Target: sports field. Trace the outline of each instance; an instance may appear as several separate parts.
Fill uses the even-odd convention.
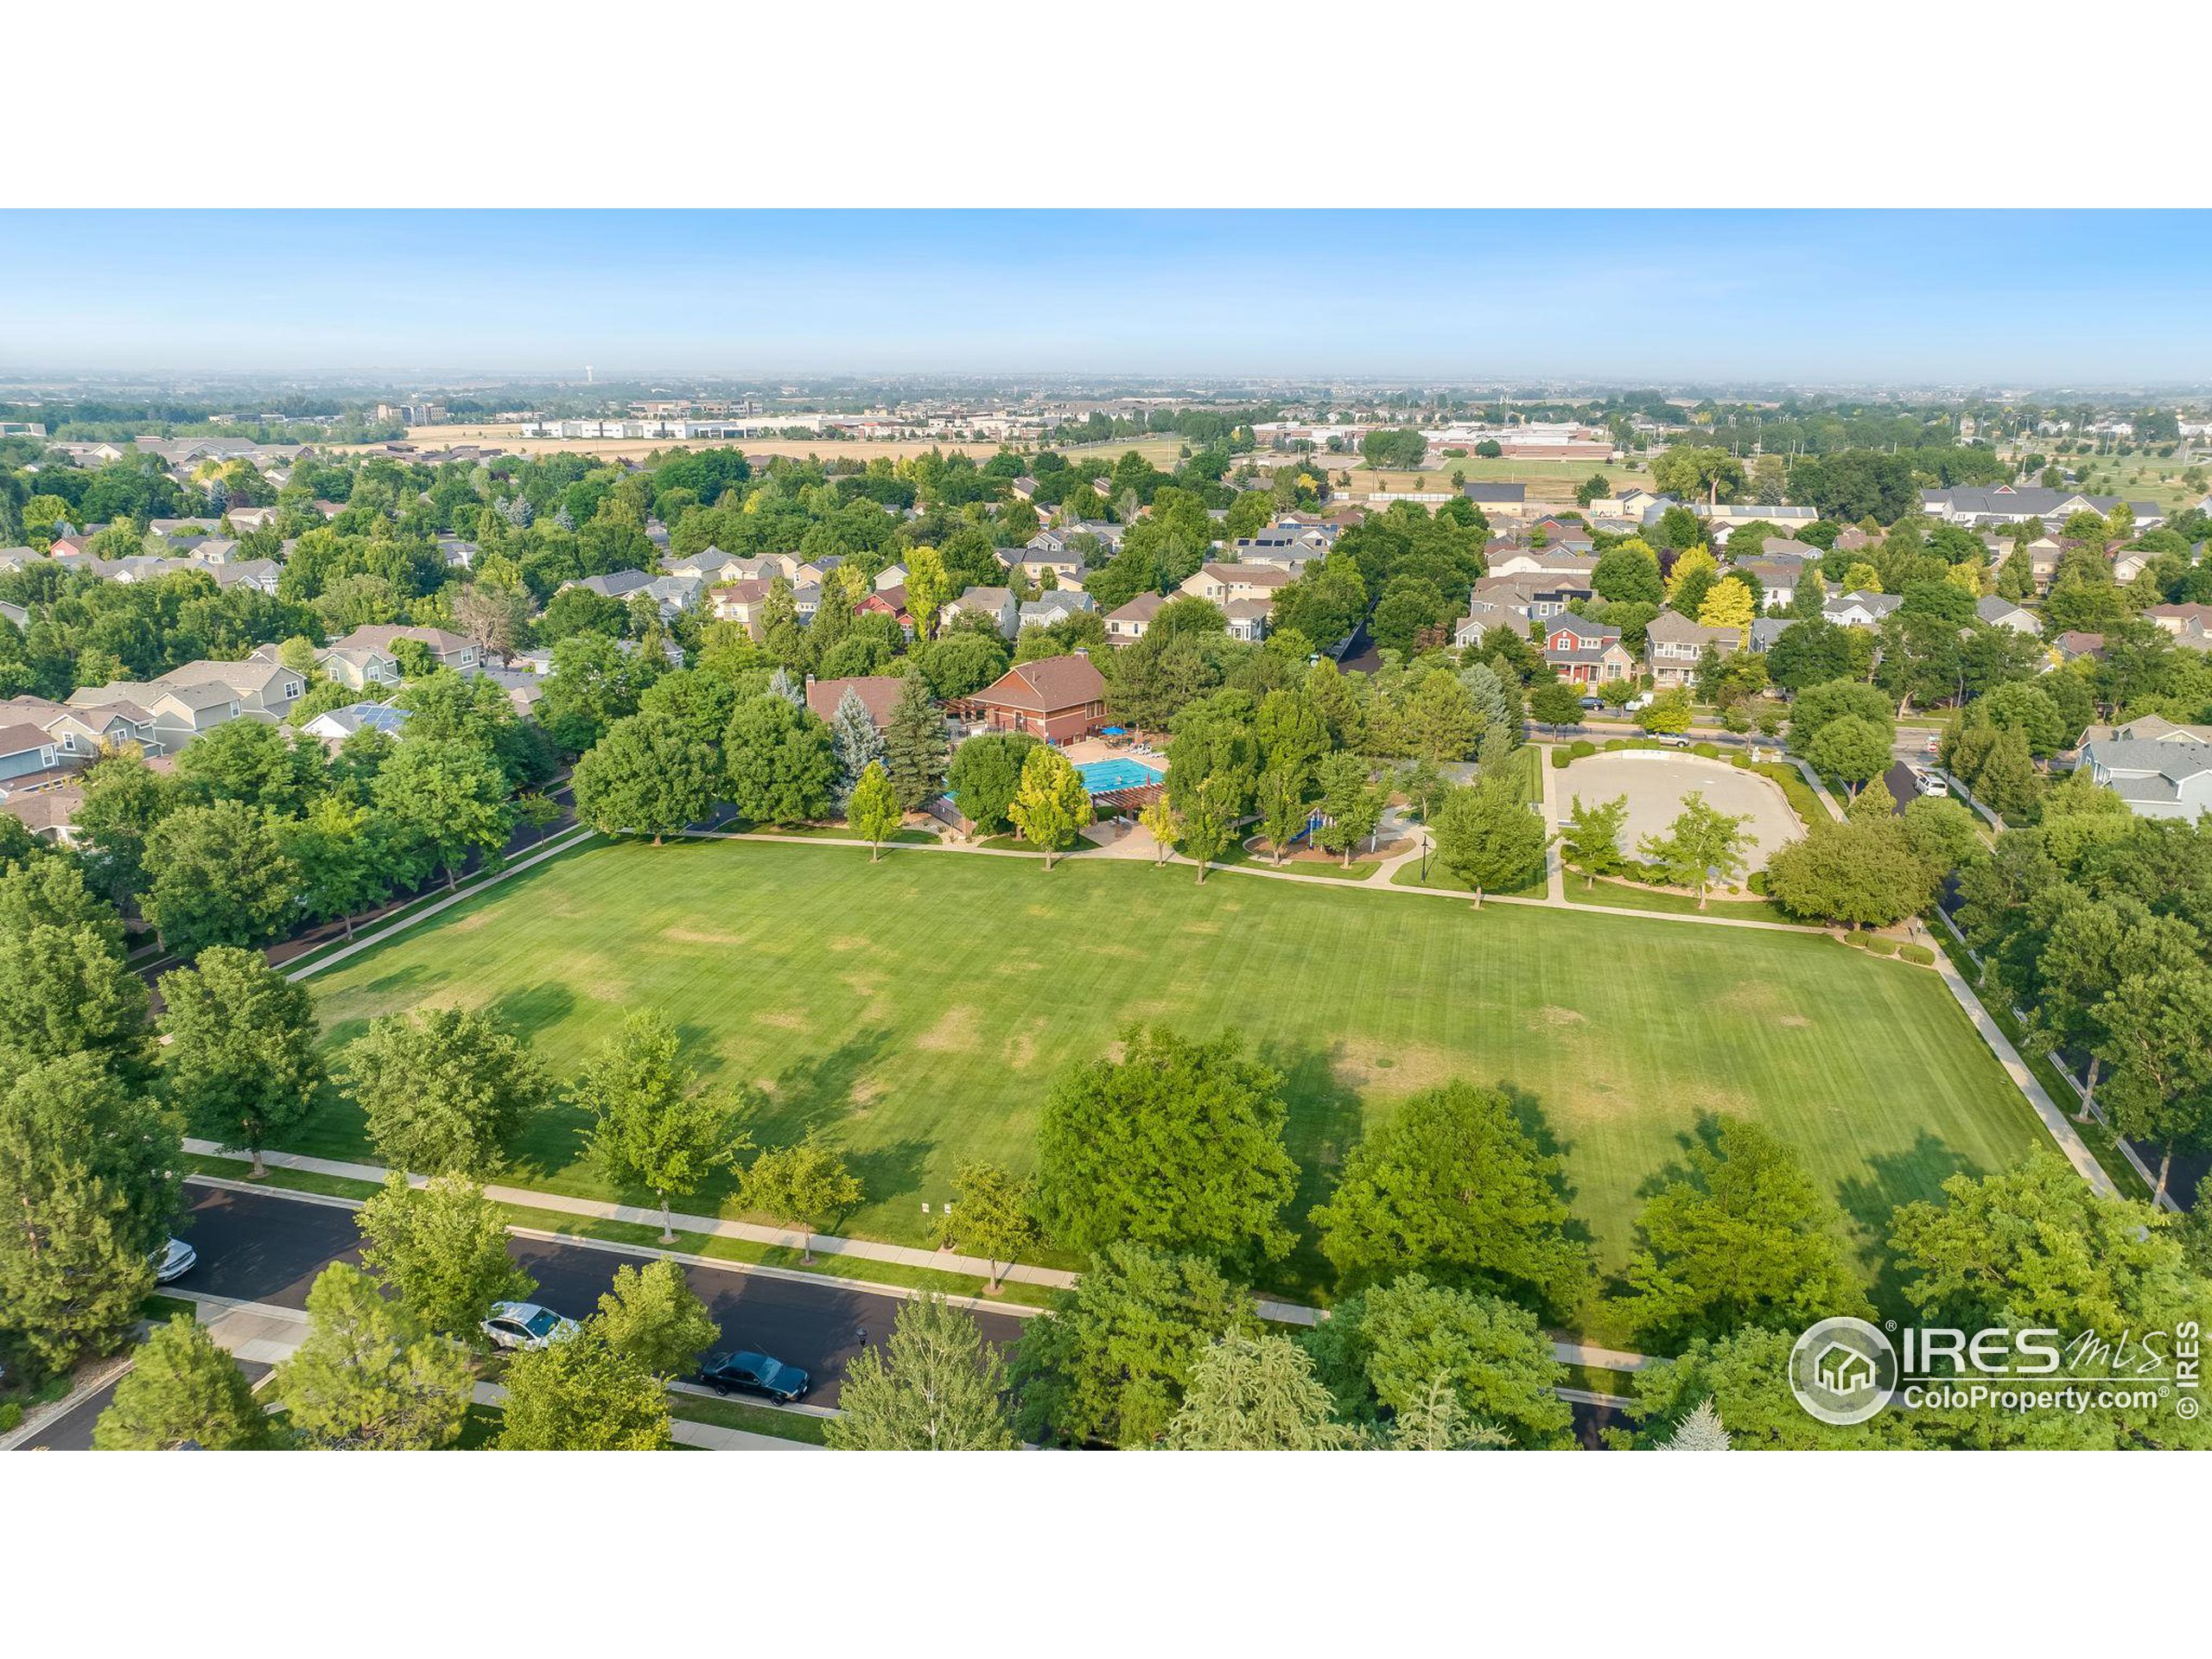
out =
[[[917,849],[870,866],[860,849],[725,842],[599,846],[539,867],[311,982],[333,1042],[356,1036],[371,1016],[427,1003],[486,1007],[526,1036],[555,1075],[567,1078],[627,1007],[650,1002],[669,1013],[702,1070],[766,1090],[764,1141],[826,1124],[848,1149],[869,1196],[846,1230],[907,1243],[925,1236],[920,1204],[943,1202],[957,1165],[976,1157],[1027,1166],[1040,1097],[1062,1065],[1107,1049],[1125,1020],[1167,1020],[1192,1033],[1238,1027],[1289,1080],[1292,1150],[1307,1173],[1299,1212],[1320,1198],[1364,1116],[1450,1076],[1509,1081],[1535,1095],[1569,1161],[1575,1206],[1614,1265],[1627,1249],[1640,1188],[1675,1155],[1700,1113],[1719,1109],[1759,1118],[1789,1138],[1862,1228],[1884,1228],[1892,1205],[1932,1193],[1943,1177],[2016,1160],[2039,1135],[2031,1116],[1931,972],[1847,950],[1825,937],[1700,927],[1668,921],[1345,891],[1219,873],[1200,887],[1186,868],[1082,857],[1058,866]],[[605,1190],[578,1157],[580,1116],[565,1106],[546,1113],[521,1143],[524,1182],[584,1193]],[[366,1147],[351,1106],[334,1100],[292,1144],[296,1150],[358,1157]],[[1288,1277],[1315,1278],[1316,1260],[1302,1250]]]

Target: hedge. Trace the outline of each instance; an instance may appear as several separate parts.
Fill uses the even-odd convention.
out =
[[[1691,745],[1691,753],[1702,758],[1717,759],[1720,757],[1718,747],[1710,743],[1700,742]]]
[[[1854,948],[1866,949],[1868,942],[1867,936],[1855,931],[1847,931],[1843,937],[1846,944]]]
[[[1572,757],[1575,759],[1586,758],[1598,752],[1596,744],[1589,740],[1578,740],[1571,745],[1569,752]]]
[[[1551,751],[1550,764],[1555,769],[1563,769],[1569,766],[1573,757],[1565,750],[1555,747]]]
[[[1866,947],[1872,955],[1885,957],[1897,954],[1900,942],[1883,937],[1868,937],[1866,942]]]
[[[1899,945],[1897,953],[1901,959],[1924,966],[1933,966],[1935,960],[1935,952],[1931,947],[1908,943]]]

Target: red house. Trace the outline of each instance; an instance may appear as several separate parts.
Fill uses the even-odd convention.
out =
[[[1103,677],[1086,655],[1080,652],[1019,664],[967,702],[991,731],[1023,732],[1052,743],[1065,743],[1098,731],[1106,721]]]

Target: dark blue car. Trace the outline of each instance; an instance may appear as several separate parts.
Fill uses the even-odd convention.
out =
[[[735,1351],[710,1358],[698,1373],[696,1382],[721,1394],[754,1393],[788,1405],[804,1396],[811,1386],[808,1372],[756,1352]]]

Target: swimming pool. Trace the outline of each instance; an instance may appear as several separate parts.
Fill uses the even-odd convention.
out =
[[[1134,760],[1117,758],[1083,764],[1077,768],[1089,792],[1094,795],[1160,783],[1164,774]]]

